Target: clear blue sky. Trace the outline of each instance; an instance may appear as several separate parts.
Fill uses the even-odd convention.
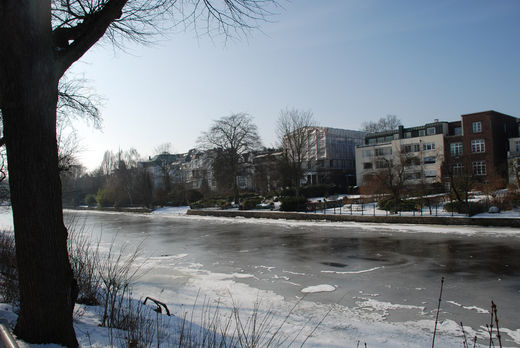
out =
[[[102,110],[104,120],[102,132],[86,126],[81,122],[76,123],[83,150],[79,158],[90,170],[100,164],[104,150],[136,148],[144,157],[153,154],[153,149],[162,143],[171,142],[176,152],[184,152],[194,147],[199,134],[208,128],[211,121],[236,112],[246,112],[253,115],[265,146],[275,145],[275,126],[280,110],[287,107],[313,111],[319,125],[358,130],[363,121],[376,120],[388,114],[395,114],[408,126],[419,125],[437,118],[443,120],[457,120],[462,114],[493,109],[520,118],[520,0],[485,1],[473,0],[430,1],[402,0],[295,0],[283,3],[284,9],[268,23],[262,24],[262,31],[251,32],[246,39],[225,43],[219,38],[212,40],[179,30],[151,46],[129,45],[124,53],[106,44],[95,47],[73,66],[73,73],[86,78],[93,89],[105,98]]]

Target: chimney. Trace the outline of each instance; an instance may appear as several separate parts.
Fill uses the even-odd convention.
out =
[[[438,123],[439,121],[439,119],[434,119],[434,123]]]

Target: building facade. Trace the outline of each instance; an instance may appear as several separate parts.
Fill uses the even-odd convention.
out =
[[[444,182],[448,184],[453,177],[463,175],[471,178],[473,182],[489,182],[493,180],[500,180],[507,181],[510,177],[511,170],[508,171],[508,152],[511,146],[509,139],[519,136],[518,119],[495,111],[487,111],[462,115],[460,121],[448,122],[436,120],[432,123],[410,128],[405,128],[401,126],[396,130],[370,134],[365,138],[365,144],[356,148],[356,173],[358,182],[362,187],[366,182],[365,178],[384,168],[383,165],[390,165],[396,168],[402,167],[406,183],[411,185],[423,182],[427,183]]]
[[[405,128],[401,126],[396,130],[370,134],[366,136],[364,145],[356,147],[356,174],[358,185],[363,186],[368,184],[367,179],[379,171],[387,170],[393,168],[395,175],[399,175],[401,180],[408,184],[433,183],[440,182],[442,177],[442,164],[444,160],[444,137],[448,130],[448,122],[436,122],[417,127]]]
[[[308,137],[307,146],[304,153],[304,160],[303,164],[304,174],[302,181],[303,184],[333,184],[343,187],[354,186],[356,183],[355,149],[357,145],[363,144],[365,132],[359,131],[326,127],[313,127],[308,130]]]
[[[449,131],[445,139],[447,151],[446,158],[446,172],[451,175],[462,173],[473,176],[476,181],[485,182],[499,179],[507,181],[508,177],[507,154],[510,146],[509,139],[518,136],[517,118],[494,111],[482,112],[462,115],[460,121],[450,122]]]

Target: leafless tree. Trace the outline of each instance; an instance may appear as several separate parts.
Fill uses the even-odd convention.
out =
[[[78,346],[72,322],[72,316],[77,290],[67,253],[67,232],[63,220],[56,134],[58,91],[59,81],[68,69],[103,37],[117,46],[123,46],[126,41],[147,42],[150,36],[176,24],[182,23],[187,27],[203,28],[210,35],[221,33],[231,35],[252,29],[270,14],[270,7],[276,0],[176,0],[1,0],[0,5],[0,103],[4,128],[4,136],[2,141],[6,143],[9,166],[9,178],[19,273],[20,309],[15,332],[19,338],[34,343],[55,343],[70,347]]]
[[[396,213],[399,209],[399,205],[403,198],[405,192],[406,170],[407,156],[402,154],[393,154],[392,157],[382,157],[376,161],[376,169],[364,179],[365,184],[376,188],[375,192],[386,194],[388,194],[394,203],[393,207]]]
[[[233,180],[232,184],[235,203],[239,203],[239,196],[237,179],[239,171],[239,165],[241,157],[248,152],[261,148],[261,141],[257,131],[257,127],[253,122],[253,118],[249,115],[245,113],[238,113],[215,120],[207,132],[203,132],[197,141],[199,146],[203,149],[209,150],[214,149],[218,151],[226,165]]]
[[[163,143],[155,147],[154,148],[153,150],[154,154],[158,155],[164,153],[171,153],[173,150],[173,146],[171,142],[165,142],[167,143]]]
[[[510,183],[515,190],[520,190],[520,158],[518,157],[514,157],[516,158],[513,158],[508,161],[509,171],[510,175],[509,176],[511,182]]]
[[[60,172],[67,171],[73,166],[78,164],[77,154],[80,150],[80,147],[76,132],[74,129],[65,129],[61,124],[57,130],[58,156],[58,167]]]
[[[314,119],[312,111],[304,111],[296,109],[286,109],[281,111],[277,122],[277,126],[276,130],[278,139],[283,152],[282,161],[282,167],[289,177],[292,186],[299,190],[301,180],[304,171],[303,164],[305,160],[309,160],[307,157],[308,147],[313,145],[314,139],[311,137],[309,132],[313,130],[317,125]]]
[[[369,133],[373,133],[397,129],[402,123],[400,119],[395,115],[387,115],[386,117],[382,117],[376,122],[372,121],[364,122],[362,124],[362,130]]]

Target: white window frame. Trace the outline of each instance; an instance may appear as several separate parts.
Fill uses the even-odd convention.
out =
[[[471,152],[474,153],[481,153],[485,152],[485,139],[474,139],[472,140],[471,141]]]
[[[472,129],[473,133],[481,133],[482,131],[482,122],[480,121],[474,121],[476,122],[472,122]]]
[[[486,161],[474,161],[472,164],[472,168],[474,176],[475,175],[487,175]]]
[[[461,142],[457,142],[455,143],[451,143],[450,146],[450,152],[452,156],[458,156],[463,154],[463,143]]]
[[[423,151],[426,151],[435,150],[435,143],[424,143],[423,146]]]
[[[464,165],[460,163],[454,163],[456,164],[452,165],[452,170],[453,174],[458,175],[462,174],[464,169]]]

